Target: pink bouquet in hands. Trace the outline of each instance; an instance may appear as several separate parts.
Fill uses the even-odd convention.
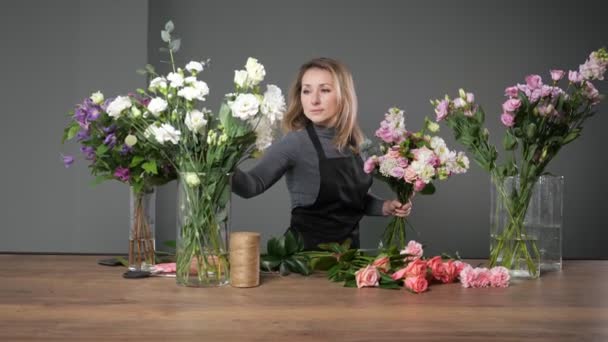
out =
[[[423,194],[432,194],[436,190],[432,182],[438,179],[445,180],[452,175],[466,172],[469,166],[469,161],[463,152],[457,152],[449,150],[444,140],[437,136],[432,136],[426,133],[436,133],[440,127],[435,123],[425,118],[425,126],[420,132],[410,132],[405,127],[403,111],[397,108],[391,108],[385,115],[385,119],[380,123],[380,127],[376,132],[376,136],[381,139],[380,148],[381,155],[373,155],[366,160],[364,167],[365,173],[372,173],[378,178],[387,183],[396,194],[400,203],[407,203],[417,191]],[[394,216],[383,234],[383,242],[387,248],[394,246],[400,249],[404,248],[406,240],[406,234],[405,227],[407,222],[406,218]]]

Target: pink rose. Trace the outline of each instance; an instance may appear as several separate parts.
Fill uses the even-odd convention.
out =
[[[371,265],[366,266],[366,267],[359,270],[355,274],[356,282],[358,288],[367,287],[377,287],[379,284],[379,274],[377,268]]]
[[[492,287],[501,287],[505,288],[509,286],[509,284],[510,276],[508,271],[505,267],[499,266],[495,267],[490,270],[490,283]]]
[[[529,88],[534,89],[540,88],[542,85],[542,80],[541,76],[537,75],[527,75],[525,79],[527,84]]]
[[[399,152],[400,148],[399,146],[394,146],[390,148],[387,154],[388,157],[392,159],[396,159],[401,158],[401,156]]]
[[[508,113],[503,113],[501,116],[501,122],[507,127],[511,127],[513,126],[515,122],[514,117],[512,114]]]
[[[420,276],[418,277],[410,277],[405,280],[405,286],[410,290],[416,293],[421,293],[427,290],[428,286],[428,282],[424,276]]]
[[[519,91],[517,86],[513,86],[511,87],[507,87],[505,90],[505,96],[514,97],[518,97],[518,91]]]
[[[436,107],[435,109],[436,117],[436,121],[440,121],[444,119],[448,116],[449,112],[449,102],[447,99],[443,99],[445,100],[440,101]]]
[[[449,260],[449,261],[443,263],[443,265],[444,271],[442,276],[441,277],[441,281],[444,283],[452,283],[457,277],[459,273],[458,271],[458,267],[457,266],[453,260]]]
[[[411,277],[426,276],[427,272],[427,263],[424,261],[420,259],[413,261],[408,264],[405,269],[405,277]]]
[[[405,259],[407,261],[411,261],[416,260],[421,258],[423,254],[423,249],[421,244],[413,240],[410,240],[404,250],[399,253],[408,255]]]
[[[402,157],[398,159],[398,164],[401,168],[405,169],[407,167],[409,163],[407,159]]]
[[[518,99],[509,99],[503,103],[502,107],[504,112],[511,112],[511,113],[515,112],[519,109],[521,105],[521,101]]]
[[[565,73],[563,70],[550,70],[550,72],[552,80],[556,82],[560,80],[564,77]]]
[[[387,273],[390,268],[390,258],[387,256],[376,258],[372,264],[372,266],[376,267],[379,271],[380,270]]]
[[[414,183],[416,180],[418,176],[415,170],[410,166],[405,169],[404,178],[405,181],[409,183]]]
[[[406,274],[407,268],[403,268],[398,270],[391,275],[391,278],[394,280],[399,280],[405,278]]]
[[[376,167],[377,165],[377,158],[376,156],[372,156],[365,161],[364,166],[364,172],[368,174],[372,173]]]
[[[420,192],[421,191],[425,188],[426,184],[425,182],[420,179],[417,179],[414,184],[414,189],[416,192]]]
[[[445,270],[441,256],[436,256],[427,261],[427,266],[431,269],[432,277],[438,280],[441,280]]]

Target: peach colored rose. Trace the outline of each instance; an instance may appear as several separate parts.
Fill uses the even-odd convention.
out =
[[[499,266],[495,267],[490,270],[490,283],[492,287],[502,287],[504,288],[509,286],[509,284],[510,276],[508,271],[505,267]]]
[[[428,282],[424,276],[420,276],[416,277],[410,277],[406,278],[405,282],[405,286],[410,290],[416,293],[420,293],[426,291],[428,287]]]
[[[399,151],[400,147],[398,146],[395,146],[391,147],[387,154],[390,158],[395,159],[399,159],[401,156]]]
[[[442,277],[444,273],[444,267],[443,262],[441,258],[441,256],[436,256],[431,259],[427,261],[427,266],[431,269],[432,275],[434,279],[441,280]]]
[[[376,258],[372,264],[372,266],[376,267],[379,270],[387,273],[390,268],[390,258],[387,256]]]
[[[426,277],[427,271],[427,264],[425,261],[418,259],[408,264],[405,269],[405,276],[408,277],[416,277],[421,276]]]
[[[391,275],[391,278],[394,280],[399,280],[405,278],[406,273],[407,269],[408,268],[403,268],[398,270]]]
[[[377,268],[371,265],[366,266],[366,267],[359,270],[355,274],[356,282],[358,288],[367,287],[377,287],[379,284],[379,274]]]
[[[443,267],[444,271],[441,277],[441,281],[444,283],[451,283],[455,280],[459,273],[458,268],[455,264],[453,260],[449,260],[449,261],[443,263]]]
[[[409,183],[414,183],[416,180],[418,176],[415,170],[410,166],[406,168],[405,167],[404,180]]]

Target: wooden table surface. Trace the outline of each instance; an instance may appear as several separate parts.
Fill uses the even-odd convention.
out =
[[[219,288],[188,288],[176,286],[174,278],[123,279],[124,268],[98,266],[95,261],[103,256],[0,255],[0,341],[208,341],[523,341],[608,341],[608,261],[565,261],[564,271],[544,274],[539,280],[514,281],[509,288],[464,289],[458,284],[432,285],[429,292],[417,295],[402,290],[352,289],[330,282],[321,274],[305,277],[298,275],[283,277],[271,274],[263,274],[261,287],[242,289],[227,286]]]

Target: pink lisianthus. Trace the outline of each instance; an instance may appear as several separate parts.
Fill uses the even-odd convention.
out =
[[[358,288],[367,287],[377,287],[379,284],[379,274],[377,268],[371,265],[369,265],[357,271],[355,274],[356,283]]]
[[[421,244],[413,240],[410,240],[405,248],[405,249],[400,252],[401,255],[407,255],[405,259],[407,261],[413,261],[421,258],[423,254],[423,249]]]
[[[529,75],[525,77],[525,80],[528,87],[533,90],[536,89],[540,88],[542,85],[542,80],[541,76],[537,75]]]
[[[600,101],[600,95],[598,91],[591,82],[587,81],[584,86],[583,95],[590,101],[592,105],[597,105]]]
[[[364,172],[368,174],[372,173],[376,167],[378,162],[378,158],[376,156],[372,156],[365,161],[364,166]]]
[[[417,293],[421,293],[427,290],[428,288],[428,282],[424,276],[420,276],[416,277],[410,277],[406,278],[405,283],[404,283],[406,287],[407,288],[413,292]]]
[[[513,126],[515,122],[514,117],[512,114],[508,113],[503,113],[501,116],[501,122],[507,127],[511,127]]]
[[[505,288],[509,286],[509,284],[510,276],[508,271],[505,267],[499,266],[495,267],[490,270],[490,283],[492,287],[500,287]]]
[[[512,87],[507,87],[505,90],[505,96],[514,97],[518,97],[518,92],[519,90],[517,86],[510,86]]]
[[[560,80],[564,77],[565,73],[565,71],[561,70],[557,70],[553,69],[555,70],[550,70],[550,72],[552,80],[556,82]]]
[[[449,100],[445,99],[440,101],[437,105],[435,109],[436,117],[436,121],[441,121],[447,117],[449,113]]]
[[[520,107],[521,105],[521,101],[518,99],[509,99],[503,103],[502,107],[504,112],[508,112],[512,113],[517,111]]]
[[[377,268],[379,270],[385,272],[385,273],[389,271],[390,267],[390,258],[387,256],[376,258],[372,264],[372,266]]]
[[[578,84],[582,82],[583,80],[583,76],[576,71],[569,71],[568,76],[568,78],[571,83]]]
[[[420,192],[421,191],[426,187],[426,183],[420,179],[417,179],[414,184],[414,189],[416,192]]]

